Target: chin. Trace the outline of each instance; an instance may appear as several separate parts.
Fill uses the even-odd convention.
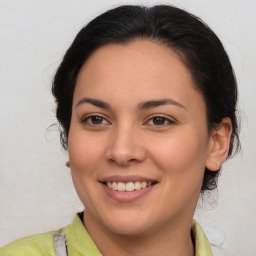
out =
[[[146,233],[150,231],[152,227],[150,227],[150,219],[146,218],[146,216],[140,216],[140,218],[138,214],[129,214],[128,213],[124,216],[123,217],[123,213],[116,217],[112,217],[114,216],[113,214],[111,219],[106,219],[105,222],[105,227],[111,232],[115,234],[126,236],[139,236]]]
[[[122,236],[131,236],[133,237],[143,235],[147,232],[147,228],[144,226],[137,225],[133,225],[126,223],[118,226],[116,225],[109,225],[108,228],[111,232],[117,235]]]

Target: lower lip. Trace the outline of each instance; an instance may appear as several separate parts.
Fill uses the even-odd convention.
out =
[[[109,187],[102,183],[102,185],[104,189],[108,196],[115,200],[119,202],[124,202],[122,203],[130,202],[134,201],[142,197],[147,194],[152,190],[155,185],[148,186],[148,187],[137,190],[136,190],[129,192],[125,191],[123,192],[110,189]]]

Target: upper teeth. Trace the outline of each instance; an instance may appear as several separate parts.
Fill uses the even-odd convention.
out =
[[[151,185],[151,182],[141,181],[143,182],[138,181],[134,182],[130,182],[126,183],[122,182],[110,182],[110,181],[106,183],[108,187],[114,190],[121,191],[126,191],[130,192],[132,191],[141,189]]]

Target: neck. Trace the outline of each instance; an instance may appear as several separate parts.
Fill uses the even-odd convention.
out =
[[[149,234],[133,235],[122,235],[113,233],[107,230],[103,230],[97,226],[97,223],[93,221],[90,217],[85,214],[84,223],[88,232],[94,241],[101,253],[105,256],[119,255],[126,256],[140,256],[144,255],[151,256],[155,255],[168,256],[170,255],[175,256],[194,256],[194,248],[191,236],[191,222],[189,223],[181,222],[170,227],[166,228],[167,227],[158,228],[160,231],[153,232]]]

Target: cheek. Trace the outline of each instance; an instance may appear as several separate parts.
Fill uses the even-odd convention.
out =
[[[182,209],[187,205],[194,205],[198,199],[198,195],[199,195],[203,178],[205,166],[205,160],[206,154],[205,145],[194,132],[192,136],[185,136],[184,134],[176,135],[162,141],[155,142],[155,147],[151,149],[151,155],[154,163],[162,173],[163,190],[161,194],[164,195],[168,195],[168,200],[175,209]],[[171,195],[176,195],[171,199]],[[162,201],[166,202],[166,197]]]
[[[97,189],[95,192],[95,183],[97,180],[97,171],[103,160],[104,142],[99,136],[89,136],[81,129],[73,128],[71,127],[68,140],[68,150],[71,167],[71,174],[74,185],[78,195],[83,203],[87,208],[94,204],[93,202],[95,197],[97,196]]]
[[[164,171],[169,175],[174,175],[179,176],[196,174],[202,170],[204,170],[206,155],[206,143],[204,138],[192,130],[193,131],[187,130],[186,131],[173,134],[163,139],[156,139],[152,137],[151,145],[155,145],[150,147],[151,156],[155,163]]]
[[[68,145],[68,151],[71,165],[72,169],[76,172],[82,172],[85,176],[89,172],[93,172],[97,165],[103,160],[104,150],[104,145],[105,143],[100,136],[89,136],[83,133],[85,131],[79,132],[81,131],[74,131],[70,130]]]

